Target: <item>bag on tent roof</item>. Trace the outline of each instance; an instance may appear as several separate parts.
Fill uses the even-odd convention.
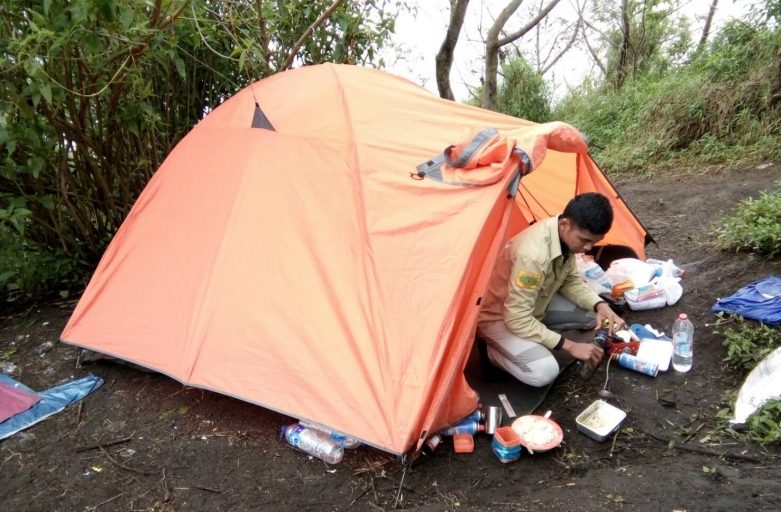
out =
[[[500,135],[496,128],[485,128],[473,132],[458,144],[447,147],[442,154],[417,166],[418,172],[412,175],[418,178],[429,177],[449,184],[471,186],[483,186],[495,183],[508,173],[520,170],[523,175],[530,169],[530,159],[521,149],[516,148],[516,140]]]

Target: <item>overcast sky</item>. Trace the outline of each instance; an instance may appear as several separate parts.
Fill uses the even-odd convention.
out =
[[[387,69],[392,72],[404,76],[437,94],[434,59],[444,38],[449,20],[449,0],[411,0],[417,7],[415,14],[405,13],[397,18],[395,40],[396,47],[386,57]],[[508,0],[471,0],[456,50],[451,77],[451,85],[457,100],[462,101],[468,98],[468,86],[479,86],[484,52],[481,33],[485,33]],[[592,60],[586,50],[573,49],[564,56],[544,78],[553,83],[553,94],[556,99],[565,96],[568,86],[577,86],[586,75],[594,72]],[[698,41],[712,0],[683,0],[682,12],[690,21],[693,38]],[[744,15],[750,2],[743,0],[720,0],[715,17],[711,34],[731,18]],[[566,20],[576,19],[575,0],[561,0],[549,15]],[[526,0],[506,26],[507,31],[517,30],[523,25],[524,15],[534,6],[539,4],[539,0]],[[534,48],[535,35],[531,32],[518,42],[525,48]]]

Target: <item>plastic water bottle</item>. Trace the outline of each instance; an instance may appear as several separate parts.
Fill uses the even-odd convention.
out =
[[[335,464],[341,461],[345,450],[327,434],[316,429],[305,427],[299,424],[283,425],[280,430],[280,438],[284,439],[292,446],[324,461],[331,464]]]
[[[299,421],[299,425],[320,431],[328,435],[333,440],[346,449],[353,449],[359,447],[362,443],[357,439],[345,435],[340,432],[330,429],[317,423],[303,421]]]
[[[672,364],[674,369],[679,372],[685,373],[691,369],[693,361],[693,343],[694,329],[693,325],[688,319],[687,314],[681,313],[674,323],[672,329],[673,347]]]

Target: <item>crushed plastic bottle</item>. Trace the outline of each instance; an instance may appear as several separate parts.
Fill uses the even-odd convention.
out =
[[[298,424],[293,424],[289,425],[283,425],[280,430],[280,438],[288,442],[291,446],[331,464],[335,464],[341,461],[344,453],[344,448],[331,438],[328,434],[312,428],[308,428]]]
[[[320,424],[312,422],[303,421],[299,421],[299,425],[317,430],[329,435],[330,438],[335,441],[346,449],[353,449],[359,447],[362,443],[357,439],[348,436],[342,433],[328,428]]]

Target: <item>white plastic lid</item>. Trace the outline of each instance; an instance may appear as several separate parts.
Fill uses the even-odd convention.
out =
[[[687,314],[683,313],[680,313],[679,315],[679,319],[683,320],[687,320],[688,318]]]

